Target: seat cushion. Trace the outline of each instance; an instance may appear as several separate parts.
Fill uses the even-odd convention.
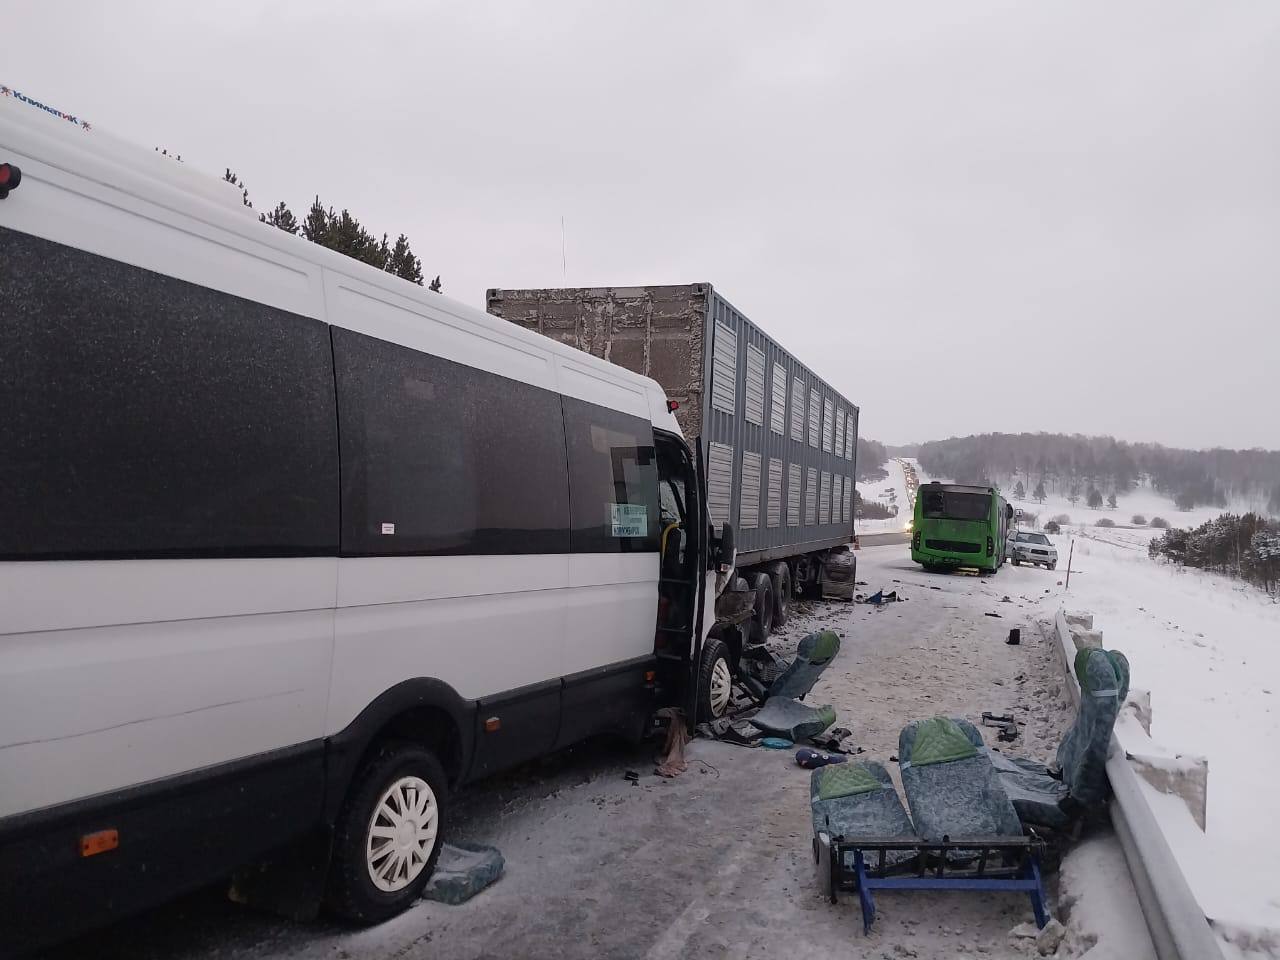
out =
[[[850,843],[859,840],[916,840],[914,827],[886,769],[875,761],[852,761],[848,763],[814,769],[811,776],[811,811],[815,833],[824,833]],[[911,851],[892,851],[886,857],[886,863],[894,865],[915,859]],[[874,854],[868,853],[868,859],[875,863]],[[846,856],[846,866],[852,863]]]
[[[936,717],[909,723],[900,733],[899,752],[902,779],[912,819],[919,835],[926,840],[939,841],[946,837],[956,840],[972,837],[1017,837],[1023,835],[1021,823],[985,748],[980,733],[967,721],[957,718]]]

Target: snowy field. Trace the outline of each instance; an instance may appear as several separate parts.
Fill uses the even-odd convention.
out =
[[[1063,558],[1075,539],[1070,590],[1062,599],[1067,607],[1091,611],[1108,647],[1121,650],[1130,659],[1134,687],[1152,691],[1152,739],[1173,752],[1209,758],[1207,831],[1188,834],[1182,827],[1186,818],[1160,817],[1185,874],[1206,913],[1221,926],[1239,930],[1280,930],[1280,885],[1273,867],[1280,859],[1280,836],[1272,827],[1280,778],[1274,764],[1276,743],[1280,743],[1280,605],[1255,588],[1222,576],[1151,561],[1146,553],[1147,531],[1087,529],[1054,537]]]
[[[1117,507],[1113,509],[1104,505],[1098,509],[1090,509],[1084,501],[1085,490],[1081,491],[1081,501],[1071,504],[1062,490],[1046,490],[1048,495],[1042,504],[1029,496],[1035,486],[1034,475],[1031,484],[1020,476],[1028,495],[1020,499],[1014,496],[1015,479],[999,481],[1001,490],[1015,508],[1037,515],[1035,527],[1040,528],[1049,520],[1060,515],[1069,516],[1071,528],[1093,528],[1103,517],[1112,520],[1118,528],[1134,528],[1130,533],[1117,538],[1130,543],[1140,540],[1144,546],[1149,539],[1161,533],[1159,529],[1150,527],[1148,522],[1154,517],[1161,517],[1174,527],[1195,527],[1226,512],[1244,513],[1252,507],[1248,504],[1234,504],[1227,507],[1201,506],[1189,511],[1180,511],[1169,498],[1144,485],[1117,496]],[[1149,525],[1133,525],[1131,518],[1141,515]],[[1111,528],[1098,528],[1099,535],[1106,536],[1119,531]]]

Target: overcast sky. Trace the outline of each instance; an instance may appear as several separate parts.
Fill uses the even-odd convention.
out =
[[[441,273],[446,294],[483,308],[485,288],[708,282],[862,408],[862,435],[894,443],[989,431],[1041,430],[1098,433],[1184,446],[1280,446],[1280,2],[1168,2],[707,3],[615,2],[430,3],[410,0],[106,3],[8,0],[0,40],[0,81],[145,145],[164,145],[214,174],[233,166],[262,210],[284,199],[301,218],[313,195],[351,210],[375,233],[406,231],[429,277]],[[567,271],[561,264],[561,216],[567,224]]]

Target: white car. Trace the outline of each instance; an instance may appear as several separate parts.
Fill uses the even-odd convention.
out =
[[[1025,563],[1042,565],[1051,570],[1056,567],[1058,557],[1056,548],[1045,534],[1037,532],[1019,530],[1012,534],[1006,542],[1006,556],[1015,566]]]

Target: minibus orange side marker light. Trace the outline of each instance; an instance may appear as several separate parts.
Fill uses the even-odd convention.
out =
[[[81,836],[81,856],[86,858],[116,849],[119,845],[118,829],[106,829]]]
[[[501,722],[500,718],[495,716],[486,719],[484,723],[484,729],[486,733],[490,733],[497,732],[501,727]]]

